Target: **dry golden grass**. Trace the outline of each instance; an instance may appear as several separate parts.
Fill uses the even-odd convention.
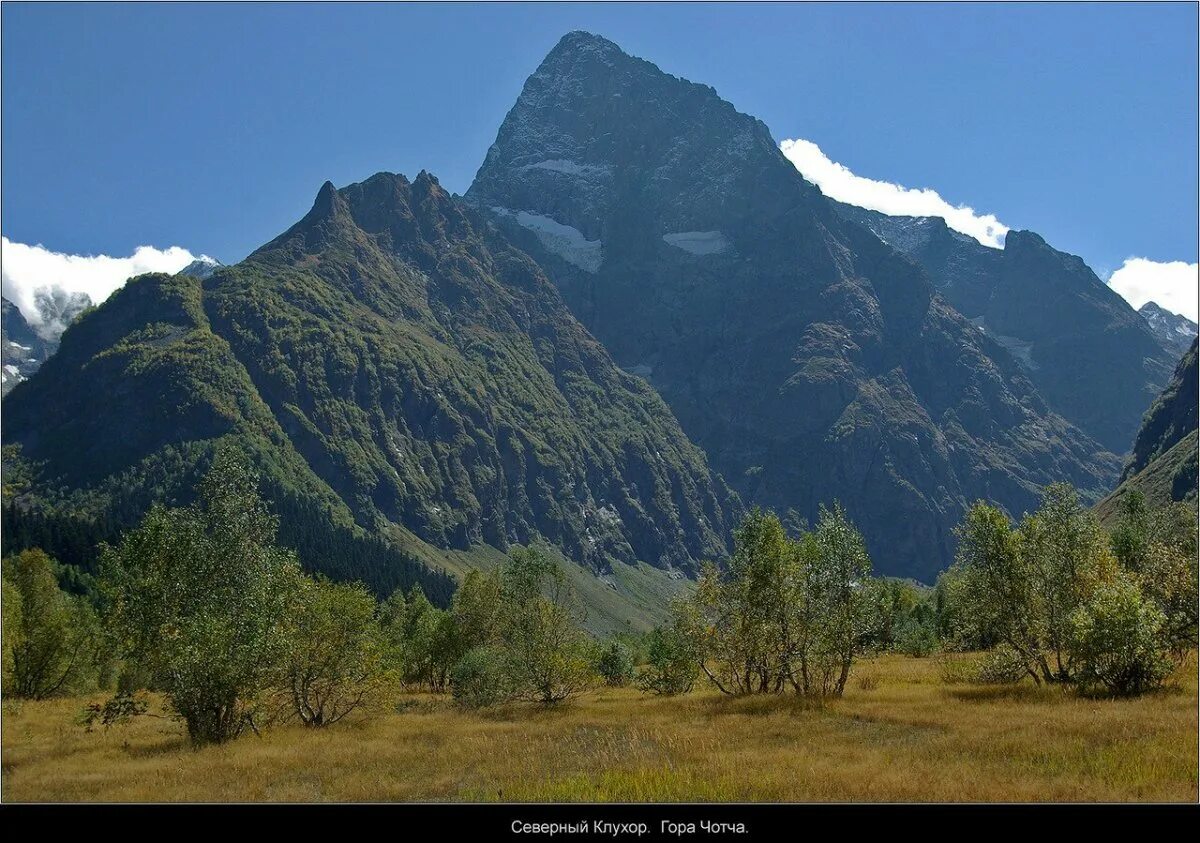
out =
[[[146,718],[127,726],[89,733],[73,722],[83,700],[6,703],[3,718],[3,798],[12,801],[440,801],[444,800],[623,801],[1094,801],[1195,801],[1197,797],[1197,676],[1194,658],[1181,671],[1173,688],[1137,700],[1092,700],[1026,685],[995,687],[943,683],[935,660],[888,656],[857,665],[845,698],[818,709],[791,698],[724,698],[709,690],[674,699],[651,698],[627,689],[598,691],[574,703],[547,710],[522,706],[477,713],[457,711],[448,701],[425,695],[406,697],[396,709],[318,731],[288,727],[195,751],[187,747],[178,723]]]

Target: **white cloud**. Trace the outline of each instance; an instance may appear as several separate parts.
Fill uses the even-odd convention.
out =
[[[1109,277],[1108,284],[1135,308],[1139,308],[1148,301],[1153,301],[1166,310],[1185,316],[1193,321],[1197,321],[1198,299],[1200,288],[1200,270],[1197,263],[1187,263],[1182,261],[1158,262],[1144,258],[1130,257]]]
[[[1000,248],[1009,229],[992,214],[979,215],[970,207],[952,205],[932,189],[911,189],[890,182],[873,180],[856,175],[845,166],[829,159],[815,143],[802,139],[781,141],[780,149],[806,179],[816,184],[826,196],[841,202],[896,216],[929,216],[942,217],[950,228],[972,237],[985,246]]]
[[[35,295],[40,291],[52,291],[57,288],[68,294],[80,292],[87,294],[94,304],[100,304],[131,277],[150,272],[176,273],[198,257],[177,245],[163,250],[148,246],[140,246],[129,257],[112,257],[104,255],[83,256],[54,252],[41,245],[32,246],[0,238],[3,296],[13,302],[36,331],[53,333],[56,326],[44,325],[44,320],[35,303]]]

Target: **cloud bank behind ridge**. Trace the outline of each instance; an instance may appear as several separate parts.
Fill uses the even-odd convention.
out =
[[[1195,322],[1198,314],[1198,296],[1200,292],[1200,264],[1181,261],[1159,262],[1139,257],[1129,257],[1108,279],[1109,286],[1123,297],[1135,308],[1139,308],[1148,301],[1153,301],[1166,310],[1182,315]]]
[[[806,179],[818,186],[826,196],[838,201],[895,216],[933,216],[943,218],[950,228],[972,237],[985,246],[1002,248],[1009,227],[990,214],[980,214],[968,206],[954,206],[930,188],[912,189],[893,183],[858,176],[845,166],[832,160],[813,142],[803,139],[789,139],[781,142],[780,149]],[[1130,257],[1108,278],[1108,284],[1136,309],[1151,300],[1166,309],[1196,321],[1200,291],[1200,275],[1197,264],[1181,261],[1159,262],[1139,257]]]
[[[781,141],[780,149],[806,179],[817,185],[826,196],[838,201],[895,216],[927,216],[942,217],[950,228],[972,237],[985,246],[1000,248],[1009,229],[992,214],[979,214],[967,206],[954,206],[930,188],[914,189],[893,183],[858,176],[842,164],[832,161],[815,143],[801,138]]]
[[[43,317],[35,303],[35,294],[40,290],[59,289],[69,294],[80,292],[87,294],[94,304],[100,304],[132,277],[149,272],[176,273],[199,257],[176,245],[163,250],[150,246],[139,246],[129,257],[113,257],[105,255],[84,256],[54,252],[41,245],[29,245],[12,241],[0,237],[3,296],[16,305],[33,328],[41,333],[50,326],[43,325]]]

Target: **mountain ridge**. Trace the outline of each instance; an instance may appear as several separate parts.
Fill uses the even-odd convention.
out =
[[[1162,343],[1146,319],[1095,275],[1081,258],[1054,249],[1035,231],[1009,230],[1002,249],[992,248],[949,228],[942,218],[893,216],[834,201],[835,212],[864,226],[926,270],[940,292],[956,309],[1011,353],[1052,408],[1114,453],[1123,453],[1136,433],[1142,412],[1166,383],[1179,353]]]

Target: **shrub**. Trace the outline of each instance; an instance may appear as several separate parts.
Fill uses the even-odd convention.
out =
[[[514,696],[548,705],[558,703],[584,690],[591,684],[593,677],[588,640],[580,627],[584,616],[576,594],[567,581],[564,571],[546,552],[536,548],[514,550],[500,575],[503,618],[501,625],[500,642],[505,649]]]
[[[960,640],[1002,642],[1023,660],[1026,672],[1037,682],[1070,682],[1077,673],[1068,644],[1070,616],[1098,584],[1112,577],[1118,566],[1109,544],[1093,513],[1083,507],[1076,492],[1067,484],[1054,484],[1046,488],[1039,511],[1025,517],[1015,531],[1003,511],[981,502],[971,507],[957,531],[960,541],[956,562],[944,580],[943,596],[956,626],[952,636]]]
[[[974,654],[958,652],[943,651],[938,655],[936,663],[939,677],[944,684],[963,684],[978,681],[979,677],[979,663],[977,658]]]
[[[916,657],[925,657],[930,655],[937,649],[938,643],[936,632],[931,622],[925,622],[911,615],[900,622],[895,631],[893,646],[899,652]]]
[[[468,708],[479,708],[494,705],[508,700],[512,697],[511,670],[503,651],[495,646],[484,645],[468,650],[453,668],[450,679],[452,696],[459,705]]]
[[[855,655],[863,650],[879,617],[876,589],[870,585],[871,562],[862,537],[837,503],[831,511],[821,507],[816,527],[796,541],[790,540],[776,515],[755,508],[735,532],[735,551],[722,569],[707,565],[688,607],[693,644],[701,668],[717,688],[727,694],[780,693],[789,688],[804,696],[841,696]]]
[[[647,643],[647,663],[636,679],[638,687],[645,692],[668,696],[686,693],[691,690],[699,671],[698,660],[688,638],[675,627],[657,627],[649,633]]]
[[[626,646],[619,641],[613,640],[599,650],[595,663],[595,671],[608,687],[622,687],[627,686],[632,682],[634,673],[634,666],[632,654]]]
[[[975,678],[980,682],[986,684],[1009,684],[1018,682],[1027,675],[1027,663],[1025,657],[1007,644],[1001,644],[984,654],[978,665]]]
[[[1079,683],[1083,689],[1102,689],[1115,695],[1136,695],[1160,686],[1171,672],[1172,662],[1162,635],[1166,622],[1163,612],[1150,599],[1144,598],[1131,575],[1122,575],[1098,587],[1089,601],[1071,615],[1073,656],[1079,665]]]

